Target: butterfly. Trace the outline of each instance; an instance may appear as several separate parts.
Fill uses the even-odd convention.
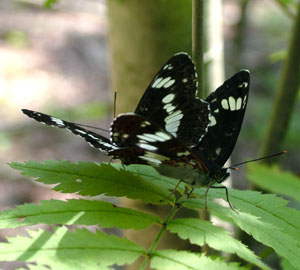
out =
[[[167,122],[162,120],[155,122],[141,115],[134,113],[122,114],[115,119],[111,126],[111,138],[113,142],[119,148],[109,152],[113,157],[122,159],[125,164],[137,163],[140,164],[149,164],[157,168],[160,173],[169,176],[177,178],[183,178],[183,181],[195,185],[205,186],[223,182],[230,175],[223,166],[228,159],[232,152],[236,143],[241,127],[246,109],[249,91],[249,85],[250,79],[248,71],[242,70],[226,81],[214,92],[209,95],[206,100],[209,111],[208,116],[206,110],[199,114],[199,118],[206,119],[207,116],[209,120],[207,128],[208,131],[201,134],[194,134],[198,141],[195,145],[195,137],[188,141],[183,141],[175,134],[162,127],[162,123]],[[184,124],[187,129],[194,131],[195,119],[186,115]],[[180,128],[182,120],[177,120]],[[165,117],[168,119],[172,118],[172,114]],[[177,118],[178,114],[175,112],[173,118]],[[182,115],[187,111],[182,110]]]
[[[184,53],[178,53],[173,56],[160,70],[148,86],[134,113],[121,114],[111,123],[111,137],[107,138],[99,134],[85,129],[77,124],[65,121],[39,112],[23,109],[26,115],[44,124],[68,129],[73,133],[84,138],[90,145],[106,153],[114,158],[118,158],[125,164],[147,164],[156,168],[161,174],[181,179],[185,182],[194,185],[207,186],[224,181],[230,175],[223,166],[233,151],[240,131],[248,101],[250,78],[248,70],[242,70],[227,80],[204,100],[197,98],[197,75],[193,64],[189,56]]]

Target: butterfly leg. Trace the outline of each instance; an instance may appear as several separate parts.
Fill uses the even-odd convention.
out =
[[[208,210],[207,203],[207,197],[209,189],[211,186],[212,185],[208,185],[206,190],[205,193],[205,197],[204,195],[205,199],[205,210],[207,211]]]
[[[226,195],[226,199],[230,207],[234,212],[238,213],[237,210],[235,210],[229,200],[229,196],[227,187],[225,186],[209,186],[212,188],[225,189]]]
[[[113,159],[113,157],[111,157],[108,163],[108,165],[110,165]]]
[[[191,190],[190,191],[186,193],[187,197],[188,200],[191,196],[193,191],[194,191],[195,187],[196,186],[192,186]]]
[[[166,198],[165,200],[169,200],[172,195],[176,192],[179,185],[183,180],[181,178],[176,185]],[[161,202],[163,201],[162,199]]]

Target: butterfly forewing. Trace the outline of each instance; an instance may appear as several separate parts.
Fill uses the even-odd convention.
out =
[[[116,149],[116,146],[113,145],[108,138],[105,137],[96,133],[85,129],[73,123],[62,120],[53,116],[52,116],[38,112],[25,109],[22,109],[23,113],[27,115],[29,117],[41,123],[51,126],[59,127],[60,128],[64,128],[70,131],[74,134],[79,136],[85,139],[91,146],[96,148],[102,151],[107,153],[108,151]]]
[[[214,92],[209,95],[206,100],[210,105],[211,112],[210,121],[210,125],[208,131],[198,145],[192,148],[197,154],[200,153],[206,160],[206,162],[212,162],[222,167],[231,154],[235,145],[241,128],[247,104],[249,92],[250,76],[248,70],[242,70],[227,80]]]
[[[209,107],[208,103],[200,99],[196,98],[197,86],[195,67],[190,58],[186,53],[178,53],[171,58],[160,70],[147,88],[135,111],[135,113],[140,115],[152,121],[162,128],[170,133],[188,146],[193,146],[199,142],[207,131],[209,120]]]

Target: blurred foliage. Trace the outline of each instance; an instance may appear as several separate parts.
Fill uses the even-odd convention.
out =
[[[278,166],[272,166],[271,168],[265,165],[263,165],[252,163],[247,166],[248,169],[247,174],[247,178],[253,183],[257,186],[261,188],[270,192],[283,195],[298,201],[300,202],[299,192],[300,188],[300,178],[290,172],[286,171],[281,171]]]
[[[46,110],[50,114],[62,119],[73,122],[76,121],[76,122],[84,120],[96,120],[108,114],[110,106],[108,104],[101,102],[90,102],[92,103],[81,104],[71,108],[51,107]]]
[[[44,3],[44,7],[46,8],[50,8],[48,9],[52,8],[54,4],[58,3],[58,0],[46,0]]]
[[[20,30],[15,29],[9,31],[5,34],[4,38],[9,45],[16,48],[23,48],[28,47],[29,43],[28,37],[26,33],[25,32]]]
[[[251,140],[257,143],[261,142],[265,131],[265,127],[268,121],[270,115],[265,112],[271,111],[270,97],[260,97],[255,98],[255,109],[251,113],[251,118],[248,125],[244,125],[241,133],[243,141],[247,141]],[[300,135],[300,122],[296,115],[300,114],[299,110],[300,109],[296,110],[295,114],[291,121],[290,126],[287,137],[285,143],[285,147],[290,148],[299,148],[300,146],[299,133]],[[257,119],[259,119],[259,125],[257,120]]]
[[[277,51],[269,55],[269,61],[272,63],[276,63],[286,59],[287,55],[287,51],[282,49],[282,50]]]
[[[12,144],[11,140],[11,136],[5,132],[2,132],[1,130],[0,135],[0,151],[4,151],[10,149]]]

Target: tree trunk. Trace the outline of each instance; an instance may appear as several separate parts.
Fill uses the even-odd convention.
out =
[[[191,0],[159,0],[155,1],[143,0],[128,0],[124,1],[116,0],[108,0],[108,15],[110,27],[109,34],[111,61],[112,82],[113,90],[118,92],[117,105],[117,113],[133,111],[146,88],[155,74],[164,63],[175,53],[181,51],[191,51]]]
[[[133,112],[146,88],[156,73],[165,62],[175,53],[181,51],[191,51],[191,0],[158,0],[154,1],[144,0],[108,0],[108,15],[110,27],[109,35],[111,59],[112,82],[113,90],[118,92],[117,99],[117,112]],[[158,226],[153,226],[146,232],[131,231],[125,233],[128,238],[140,243],[146,248],[150,246],[159,230]],[[166,216],[170,209],[167,207],[146,205],[128,200],[123,200],[122,203],[128,207],[135,208],[148,212],[155,211],[160,212],[160,216]],[[159,248],[174,247],[179,249],[184,248],[189,248],[187,241],[183,241],[177,238],[164,235],[163,239],[160,243]],[[139,269],[140,261],[125,269]]]

